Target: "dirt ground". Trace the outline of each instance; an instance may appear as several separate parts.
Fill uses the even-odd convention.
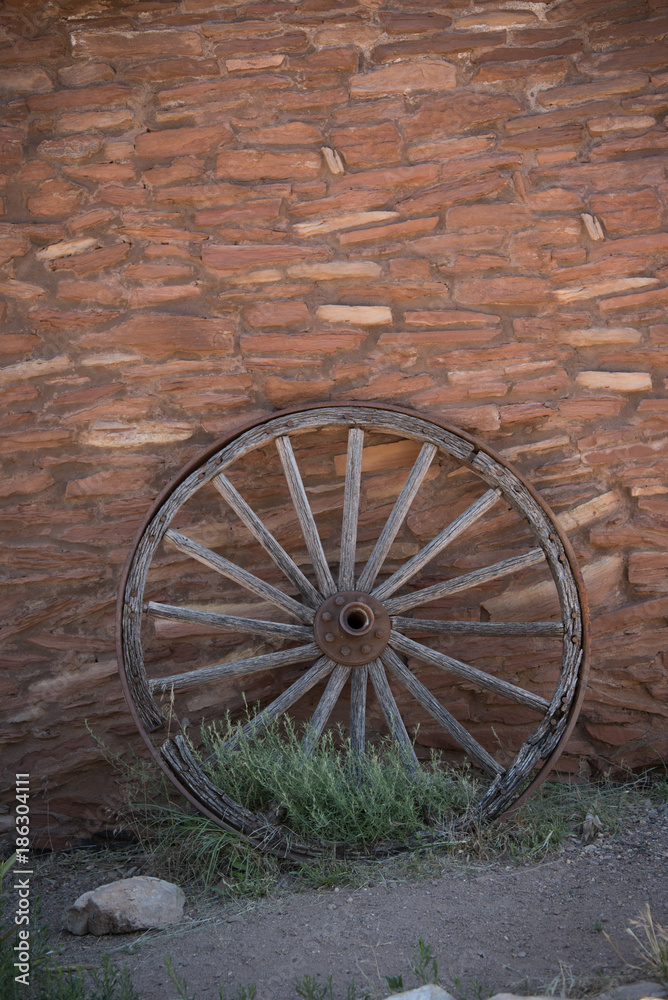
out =
[[[177,990],[167,975],[163,958],[169,954],[176,972],[187,980],[190,999],[218,1000],[220,985],[226,998],[234,997],[239,985],[256,984],[258,1000],[287,1000],[296,996],[294,983],[309,974],[323,984],[332,975],[334,999],[344,998],[350,982],[378,997],[388,993],[384,976],[403,975],[405,989],[417,985],[410,968],[419,937],[431,946],[438,963],[440,984],[464,1000],[478,1000],[505,989],[523,993],[550,991],[572,996],[605,991],[613,983],[649,978],[644,970],[631,969],[624,963],[638,961],[626,928],[648,902],[655,920],[668,924],[668,806],[639,814],[614,838],[601,838],[587,845],[575,839],[537,864],[458,864],[444,857],[426,876],[380,874],[374,883],[353,890],[342,887],[295,893],[287,888],[274,890],[268,898],[249,902],[189,897],[183,923],[163,931],[103,938],[75,937],[59,929],[63,911],[80,893],[131,874],[141,874],[141,859],[110,851],[46,856],[40,861],[34,887],[43,899],[43,917],[53,930],[54,947],[61,950],[61,960],[94,967],[106,951],[118,965],[127,964],[141,1000],[177,1000]],[[616,954],[606,933],[622,954]]]

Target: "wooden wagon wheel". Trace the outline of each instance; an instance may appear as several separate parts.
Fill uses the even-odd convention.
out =
[[[549,509],[523,479],[483,444],[459,430],[400,409],[355,404],[311,406],[269,417],[218,443],[188,467],[164,491],[143,523],[127,563],[118,603],[118,650],[123,687],[136,723],[153,756],[181,792],[209,818],[277,854],[298,859],[318,850],[232,800],[203,770],[180,729],[186,709],[177,704],[182,692],[189,692],[188,714],[201,704],[191,693],[206,689],[205,710],[220,696],[219,715],[260,679],[272,689],[269,702],[245,728],[254,729],[312,699],[304,739],[307,749],[321,735],[342,695],[350,700],[349,730],[352,749],[364,752],[368,688],[373,690],[391,736],[399,743],[410,766],[418,762],[397,702],[407,702],[442,733],[441,745],[457,746],[491,780],[478,805],[478,815],[491,820],[517,806],[546,776],[574,726],[586,680],[587,614],[583,589],[571,549]],[[524,717],[526,734],[511,761],[497,743],[493,724],[488,739],[476,738],[435,693],[448,683],[496,708],[497,718],[512,709]],[[496,605],[485,598],[513,578],[519,586],[538,577],[538,591],[554,593],[554,611],[544,621],[496,621],[485,608]],[[467,640],[477,643],[476,659],[493,656],[501,637],[520,650],[526,684],[504,679],[492,668],[481,669],[443,650]],[[460,545],[460,565],[487,535],[498,548],[510,536],[514,553],[499,560],[487,555],[480,566],[460,573],[447,556]],[[252,608],[239,615],[210,602],[230,589]],[[188,633],[188,650],[169,648],[169,628]],[[287,499],[277,520],[271,510],[271,499],[281,482]],[[255,552],[271,560],[258,576]],[[374,472],[377,454],[385,456],[383,473]],[[288,536],[289,555],[276,536]],[[442,522],[425,527],[435,511]],[[256,509],[270,503],[261,519]],[[420,509],[419,496],[430,494]]]

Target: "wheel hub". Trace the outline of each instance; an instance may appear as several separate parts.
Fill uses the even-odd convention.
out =
[[[362,666],[377,658],[384,650],[389,640],[391,624],[389,616],[380,602],[367,593],[352,591],[344,591],[331,596],[319,607],[314,620],[314,636],[324,653],[337,663],[353,666]]]

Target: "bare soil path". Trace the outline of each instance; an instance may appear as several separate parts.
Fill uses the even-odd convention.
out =
[[[624,931],[648,902],[657,921],[668,923],[668,806],[637,817],[615,837],[586,845],[574,840],[538,864],[496,863],[467,865],[440,858],[427,878],[390,880],[351,890],[344,887],[306,892],[275,891],[268,899],[249,902],[190,898],[183,923],[164,931],[118,937],[77,938],[59,929],[62,910],[81,893],[132,873],[126,856],[119,866],[112,852],[45,857],[41,862],[38,888],[43,900],[43,914],[65,961],[95,965],[106,951],[119,964],[127,964],[141,1000],[175,1000],[178,993],[165,972],[164,957],[168,953],[178,974],[186,978],[191,998],[218,1000],[220,984],[226,997],[233,997],[239,984],[257,984],[257,1000],[292,1000],[295,982],[308,974],[323,983],[332,975],[334,998],[344,998],[350,980],[373,995],[387,995],[385,977],[402,974],[406,989],[417,984],[409,968],[419,937],[432,946],[439,965],[439,982],[457,995],[476,1000],[507,988],[517,992],[539,992],[561,975],[556,994],[566,987],[571,996],[603,991],[610,982],[647,977],[643,972],[630,970],[605,937],[606,931],[628,961],[634,961],[633,941]]]

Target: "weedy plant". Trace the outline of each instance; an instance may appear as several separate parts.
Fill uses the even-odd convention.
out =
[[[309,753],[302,747],[300,734],[291,720],[278,721],[249,737],[242,734],[242,723],[233,723],[228,719],[222,726],[202,727],[200,754],[211,777],[234,799],[254,811],[278,810],[286,825],[301,835],[344,846],[367,845],[384,841],[404,841],[433,822],[470,807],[478,789],[470,771],[456,771],[442,767],[437,757],[426,767],[417,771],[408,770],[402,748],[390,739],[381,740],[361,757],[352,752],[349,740],[340,733],[327,732]]]

